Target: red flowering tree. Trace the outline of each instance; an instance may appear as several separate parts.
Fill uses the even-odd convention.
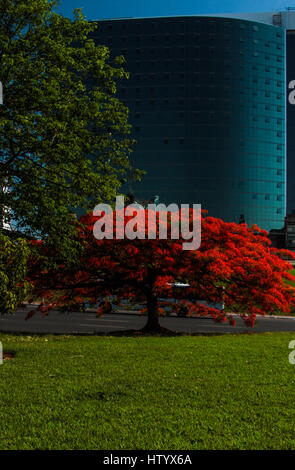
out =
[[[284,280],[295,280],[290,273],[291,265],[282,258],[287,256],[295,257],[289,252],[272,248],[266,232],[255,227],[250,229],[244,224],[238,225],[210,217],[202,217],[202,240],[199,249],[191,250],[183,250],[184,238],[170,239],[172,227],[170,218],[168,222],[168,239],[159,239],[160,222],[158,217],[154,223],[155,239],[148,239],[147,235],[151,228],[148,224],[149,217],[147,209],[134,226],[134,230],[140,231],[142,239],[131,240],[124,236],[110,239],[115,233],[120,219],[122,231],[122,214],[114,213],[108,216],[109,223],[104,224],[105,236],[110,238],[96,239],[94,235],[95,223],[102,223],[102,216],[96,217],[89,215],[82,218],[83,227],[77,228],[83,250],[78,264],[69,266],[57,263],[56,268],[48,271],[40,268],[39,262],[32,261],[30,267],[30,280],[35,286],[34,296],[45,298],[45,303],[38,308],[46,315],[50,310],[61,305],[74,308],[85,300],[92,305],[99,305],[97,312],[98,316],[111,310],[110,303],[114,301],[114,295],[118,300],[129,299],[138,302],[145,302],[147,315],[146,331],[159,331],[159,316],[170,310],[180,315],[184,313],[190,315],[211,315],[215,321],[223,322],[228,320],[233,326],[236,322],[230,313],[207,306],[207,302],[212,304],[224,302],[227,312],[238,312],[249,326],[254,326],[257,315],[275,313],[279,311],[289,313],[294,301],[294,290]],[[58,260],[58,253],[49,253],[40,243],[40,249],[45,256],[55,256]],[[132,216],[125,215],[123,225],[125,229]],[[185,283],[187,287],[176,287],[180,283]],[[191,210],[190,219],[195,215]],[[35,313],[31,311],[28,317]]]

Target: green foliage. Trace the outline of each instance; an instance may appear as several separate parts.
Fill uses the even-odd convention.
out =
[[[111,59],[109,49],[102,45],[95,45],[88,35],[99,26],[85,20],[79,9],[74,11],[74,20],[63,17],[55,12],[57,1],[37,0],[0,0],[0,67],[3,86],[4,105],[0,107],[0,139],[1,143],[0,170],[0,186],[9,186],[10,192],[0,192],[0,203],[11,208],[19,229],[31,236],[50,237],[52,243],[67,251],[67,256],[71,257],[75,248],[72,212],[78,208],[92,210],[99,202],[111,202],[120,189],[123,180],[133,172],[128,159],[134,142],[129,136],[128,109],[115,97],[117,80],[129,78],[123,67],[123,58]],[[134,170],[137,180],[139,172]]]
[[[293,287],[295,287],[295,281],[289,280],[286,280],[284,281],[286,285],[287,284]],[[295,269],[293,269],[290,271],[290,275],[291,273],[294,277],[295,275]]]
[[[28,256],[29,256],[29,249],[25,240],[19,239],[13,241],[8,237],[4,235],[0,231],[0,314],[7,313],[12,313],[20,303],[24,301],[30,289],[30,284],[25,280]]]

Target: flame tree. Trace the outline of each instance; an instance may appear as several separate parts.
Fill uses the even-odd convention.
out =
[[[81,218],[82,227],[76,227],[82,249],[79,262],[74,265],[56,264],[56,269],[42,269],[39,262],[30,261],[29,279],[34,285],[34,296],[43,297],[46,301],[39,308],[45,316],[52,309],[62,305],[72,308],[86,299],[92,305],[99,305],[96,314],[100,315],[110,310],[110,302],[114,295],[118,300],[127,299],[146,303],[147,319],[145,331],[160,331],[159,316],[169,309],[180,315],[185,312],[189,315],[211,315],[214,320],[220,322],[228,321],[234,325],[235,321],[231,314],[207,306],[206,302],[215,303],[224,301],[228,312],[235,312],[240,314],[248,326],[255,326],[256,316],[279,312],[289,313],[294,301],[294,289],[285,282],[295,279],[290,273],[291,265],[282,257],[295,256],[285,251],[272,248],[266,232],[257,227],[249,228],[244,224],[226,223],[219,219],[202,216],[202,240],[199,250],[183,250],[183,238],[171,239],[171,216],[168,220],[168,239],[159,239],[160,222],[158,215],[154,227],[156,239],[148,239],[148,222],[151,214],[144,210],[141,218],[134,225],[134,231],[141,231],[142,239],[129,240],[125,235],[123,239],[96,239],[92,233],[97,222],[102,223],[102,216],[87,215]],[[116,233],[116,223],[123,218],[114,212],[108,216],[111,223],[105,223],[105,236]],[[39,249],[45,257],[58,257],[58,253],[51,251],[39,242]],[[125,229],[134,216],[125,213],[123,219]],[[185,283],[189,286],[181,289],[176,287],[177,283]],[[175,298],[175,302],[163,302],[163,299]],[[30,311],[28,318],[36,312]],[[194,216],[191,210],[190,219]]]

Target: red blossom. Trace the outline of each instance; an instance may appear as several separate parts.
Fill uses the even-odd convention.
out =
[[[87,300],[93,305],[101,303],[97,311],[98,316],[112,311],[109,296],[116,295],[118,300],[126,299],[136,302],[146,302],[149,317],[152,308],[159,314],[165,314],[169,309],[179,315],[210,316],[217,322],[223,323],[227,321],[233,326],[237,323],[233,317],[215,308],[209,307],[208,304],[225,304],[227,310],[241,315],[247,326],[254,327],[256,320],[256,315],[273,314],[279,311],[287,313],[295,306],[294,288],[285,283],[286,279],[295,281],[295,277],[290,274],[291,265],[283,258],[287,256],[295,259],[293,254],[284,250],[273,249],[265,231],[256,228],[248,228],[246,224],[238,225],[210,217],[202,217],[202,241],[199,250],[191,251],[182,249],[182,239],[177,240],[171,239],[163,240],[158,237],[160,225],[158,217],[156,224],[157,232],[157,239],[147,239],[148,230],[146,210],[137,224],[145,229],[146,240],[110,239],[97,240],[93,235],[93,225],[101,218],[90,215],[81,217],[84,227],[78,227],[78,235],[84,244],[84,250],[81,255],[80,264],[73,267],[60,262],[57,269],[41,272],[37,262],[32,261],[30,267],[30,280],[35,285],[35,296],[46,298],[46,305],[41,305],[39,310],[45,313],[57,292],[61,293],[54,303],[55,309],[60,305],[73,305]],[[177,301],[164,307],[158,299],[173,298]],[[124,226],[133,218],[129,216],[124,218]],[[109,217],[116,223],[116,212]],[[176,287],[185,283],[188,287]],[[45,248],[39,243],[41,252]]]

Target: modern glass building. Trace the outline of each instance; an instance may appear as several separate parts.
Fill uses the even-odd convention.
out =
[[[295,24],[294,29],[287,31],[287,86],[288,90],[287,109],[287,212],[290,213],[295,209]]]
[[[99,28],[95,33],[95,40],[108,46],[113,57],[124,54],[126,61],[126,69],[130,74],[130,79],[119,85],[118,96],[129,108],[134,137],[137,141],[132,157],[135,167],[146,169],[146,174],[141,183],[132,188],[137,199],[149,200],[157,194],[163,203],[200,203],[209,215],[238,223],[242,213],[248,225],[255,224],[266,230],[283,226],[286,209],[286,142],[285,29],[281,26],[242,18],[193,16],[184,17],[117,19],[99,21]]]

